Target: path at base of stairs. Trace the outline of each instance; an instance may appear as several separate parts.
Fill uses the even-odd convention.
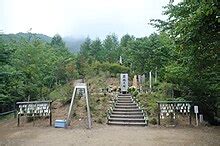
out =
[[[81,128],[65,129],[59,129],[51,127],[24,127],[20,128],[16,127],[12,128],[11,127],[5,128],[0,127],[1,133],[7,129],[8,134],[0,137],[0,145],[10,145],[14,146],[21,145],[28,146],[32,145],[45,146],[45,145],[58,146],[62,145],[63,146],[71,145],[82,146],[129,146],[146,146],[163,145],[167,146],[186,145],[196,145],[194,146],[209,145],[218,146],[220,142],[220,127],[200,127],[196,128],[184,127],[169,128],[145,127],[135,127],[119,126],[97,125],[93,125],[93,128],[90,130],[80,127]]]

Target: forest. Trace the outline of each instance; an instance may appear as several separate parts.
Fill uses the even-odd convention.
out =
[[[220,43],[220,10],[219,12],[220,3],[216,1],[185,1],[175,5],[171,3],[164,7],[164,14],[169,18],[166,20],[152,19],[149,23],[159,30],[147,37],[137,38],[132,35],[126,34],[119,39],[116,34],[112,33],[108,35],[102,40],[98,38],[93,40],[87,37],[81,46],[79,53],[73,53],[68,50],[61,36],[57,34],[49,41],[44,39],[40,39],[31,33],[27,33],[24,37],[20,37],[16,39],[4,39],[3,34],[0,34],[0,106],[1,104],[0,113],[9,110],[15,101],[40,100],[49,100],[48,95],[58,87],[63,86],[74,79],[85,78],[89,76],[98,76],[102,72],[108,72],[111,76],[115,76],[119,73],[128,72],[131,76],[135,74],[146,74],[150,71],[158,73],[159,84],[165,82],[171,84],[174,90],[180,93],[174,97],[184,100],[190,100],[201,107],[202,112],[210,123],[215,124],[215,116],[219,117],[220,91],[220,67],[219,63]],[[120,55],[123,60],[123,64],[119,64]]]

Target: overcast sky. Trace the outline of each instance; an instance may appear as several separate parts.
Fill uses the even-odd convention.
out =
[[[33,33],[42,33],[51,36],[55,35],[57,33],[63,37],[67,36],[78,37],[84,37],[89,36],[92,38],[101,37],[99,38],[104,38],[107,34],[114,33],[120,37],[126,33],[139,37],[147,36],[156,30],[148,24],[151,19],[155,18],[165,19],[166,17],[162,15],[162,7],[169,3],[169,0],[0,0],[0,30],[5,33],[10,33],[27,32],[31,28]]]

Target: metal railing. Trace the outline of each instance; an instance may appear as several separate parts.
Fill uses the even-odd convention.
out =
[[[9,114],[14,113],[14,118],[16,118],[16,115],[17,111],[15,110],[10,110],[12,111],[8,111],[6,112],[0,113],[0,116],[4,116]]]
[[[1,110],[0,117],[3,116],[10,115],[8,114],[14,113],[14,118],[16,118],[17,111],[16,108],[16,104],[14,103],[9,104],[11,105],[5,104],[4,105],[5,102],[0,101],[0,106],[2,109]],[[3,109],[7,110],[9,111],[4,111]]]

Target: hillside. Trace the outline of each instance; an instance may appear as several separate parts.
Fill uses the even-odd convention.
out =
[[[21,33],[13,34],[0,34],[1,39],[3,39],[3,41],[8,42],[17,42],[23,40],[33,40],[38,39],[36,40],[44,41],[49,43],[51,41],[51,37],[48,36],[43,34],[29,33],[25,33],[19,32]]]
[[[42,41],[48,43],[50,43],[52,38],[48,36],[43,34],[33,33],[25,33],[19,32],[21,33],[13,34],[0,34],[0,38],[5,42],[12,43],[17,43],[22,40],[30,41],[37,40]],[[66,46],[69,50],[69,51],[74,53],[75,52],[79,52],[81,44],[84,42],[84,38],[78,38],[68,37],[64,37],[63,40],[65,42]]]

